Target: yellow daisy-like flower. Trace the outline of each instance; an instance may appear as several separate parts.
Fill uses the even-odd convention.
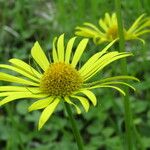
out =
[[[99,24],[100,28],[98,28],[94,25],[90,23],[86,22],[81,27],[79,26],[76,27],[75,35],[91,38],[93,38],[94,43],[96,44],[100,44],[104,42],[108,42],[112,41],[116,39],[118,39],[118,28],[116,12],[111,15],[109,13],[105,13],[105,15],[104,19],[99,19]],[[139,37],[144,34],[150,32],[150,29],[148,29],[150,26],[150,19],[149,17],[145,17],[145,14],[141,14],[143,15],[139,16],[127,31],[124,27],[124,32],[125,40],[129,40],[136,39],[141,40],[144,44],[144,40],[140,38]]]
[[[92,82],[88,82],[92,77],[99,72],[105,67],[112,62],[121,58],[127,57],[133,55],[128,52],[122,52],[120,53],[116,51],[112,52],[106,52],[109,48],[114,42],[114,41],[105,47],[102,51],[95,54],[90,58],[88,60],[82,67],[78,69],[78,64],[88,42],[86,38],[80,41],[80,42],[75,50],[74,55],[72,49],[76,36],[70,39],[65,48],[64,41],[64,33],[59,38],[55,38],[53,42],[52,57],[53,62],[49,61],[43,51],[38,42],[35,43],[31,51],[31,55],[39,67],[41,68],[42,72],[38,71],[30,65],[19,59],[14,58],[9,60],[10,65],[0,64],[0,68],[7,69],[11,70],[19,74],[19,76],[7,74],[7,73],[0,72],[0,80],[14,83],[18,83],[20,85],[0,86],[0,97],[4,97],[0,102],[0,106],[12,101],[19,99],[26,98],[31,98],[37,100],[29,107],[29,111],[44,109],[41,115],[39,120],[38,129],[42,127],[50,117],[60,102],[65,102],[69,104],[74,106],[78,114],[80,114],[81,110],[77,103],[80,102],[87,113],[88,109],[89,111],[90,102],[95,106],[97,102],[96,96],[94,94],[91,90],[97,88],[112,88],[117,90],[124,95],[125,95],[124,91],[118,86],[123,85],[130,87],[134,89],[131,85],[122,81],[127,79],[134,80],[138,80],[137,78],[129,76],[119,76],[102,79],[98,81]]]

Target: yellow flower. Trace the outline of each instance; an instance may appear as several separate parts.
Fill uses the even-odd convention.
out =
[[[79,69],[78,64],[85,49],[88,42],[88,39],[85,38],[81,40],[73,54],[73,46],[76,36],[70,39],[65,48],[64,41],[64,33],[59,38],[55,38],[53,42],[52,57],[52,62],[49,61],[43,51],[38,42],[35,43],[31,51],[31,54],[34,60],[40,68],[41,68],[42,72],[40,72],[30,65],[19,59],[14,58],[9,60],[10,65],[0,64],[0,68],[11,70],[19,74],[19,76],[7,74],[7,73],[0,72],[0,80],[15,83],[17,83],[17,85],[0,86],[0,97],[4,97],[0,102],[0,106],[12,101],[19,99],[26,98],[30,98],[35,99],[35,102],[29,106],[29,111],[44,109],[39,119],[38,130],[42,127],[50,117],[60,102],[65,102],[69,104],[74,106],[78,114],[82,113],[81,112],[81,108],[76,104],[79,102],[81,103],[86,112],[89,110],[90,102],[95,106],[97,102],[96,96],[94,94],[91,90],[97,88],[112,88],[117,90],[124,95],[125,95],[124,91],[118,85],[123,85],[128,86],[134,89],[131,85],[122,81],[127,79],[134,80],[138,80],[137,78],[129,76],[119,76],[102,79],[94,82],[89,81],[94,75],[101,71],[105,67],[112,62],[118,59],[126,57],[133,55],[128,52],[122,52],[120,53],[116,51],[112,52],[106,52],[109,48],[114,42],[114,41],[105,47],[102,51],[95,54]]]
[[[99,24],[100,28],[98,28],[94,25],[90,23],[85,22],[82,27],[78,26],[77,25],[75,33],[76,35],[91,38],[93,38],[94,43],[96,44],[100,44],[104,42],[108,42],[112,41],[116,39],[118,39],[118,27],[116,13],[113,13],[111,16],[109,13],[105,13],[105,15],[104,19],[99,19]],[[140,38],[139,37],[144,34],[150,32],[150,29],[148,29],[150,26],[150,19],[149,17],[145,17],[145,14],[143,14],[136,19],[135,21],[127,31],[124,27],[124,32],[125,40],[129,40],[136,39],[141,40],[144,44],[144,40]]]

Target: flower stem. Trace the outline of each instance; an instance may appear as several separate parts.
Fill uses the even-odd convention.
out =
[[[80,134],[78,129],[74,118],[73,119],[73,115],[69,104],[65,103],[65,106],[70,120],[72,127],[73,132],[78,146],[78,150],[83,150],[84,149],[83,146],[83,142]]]
[[[127,150],[132,150],[133,148],[132,136],[131,133],[132,122],[131,118],[132,120],[131,111],[129,97],[129,93],[128,88],[125,88],[126,96],[124,98],[124,104],[125,116],[125,120],[126,136]],[[117,15],[118,28],[119,42],[119,48],[121,52],[124,52],[125,50],[125,41],[123,27],[121,11],[121,0],[115,0],[115,3]],[[127,66],[126,59],[122,59],[121,64],[122,73],[126,75],[127,73]]]

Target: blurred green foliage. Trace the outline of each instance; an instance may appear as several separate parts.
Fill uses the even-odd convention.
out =
[[[51,51],[52,45],[52,39],[64,32],[66,33],[66,37],[68,38],[74,35],[74,29],[77,25],[81,25],[85,21],[97,24],[99,18],[104,16],[105,12],[115,12],[114,1],[110,0],[50,0],[34,0],[30,1],[26,0],[0,0],[0,63],[7,63],[8,59],[14,57],[22,59],[28,62],[30,54],[30,50],[34,42],[38,40],[43,48],[46,52]],[[37,131],[37,122],[41,111],[37,111],[30,113],[27,112],[27,107],[34,101],[30,100],[19,101],[9,104],[0,109],[0,150],[57,150],[61,149],[66,150],[77,150],[77,149],[68,119],[63,107],[60,105],[56,112],[41,131]],[[79,116],[75,116],[85,144],[85,150],[123,150],[125,145],[124,140],[124,114],[122,97],[116,92],[104,89],[106,90],[96,90],[95,92],[98,98],[98,103],[97,107],[91,107],[90,111]],[[138,77],[141,81],[141,83],[134,83],[137,89],[136,93],[130,92],[130,99],[132,108],[134,123],[140,133],[133,132],[135,146],[135,150],[150,150],[150,77],[150,46],[149,42],[150,38],[148,35],[144,37],[146,41],[145,45],[137,41],[131,41],[126,44],[126,50],[134,52],[134,57],[128,59],[128,70],[129,74]],[[150,0],[122,0],[122,12],[125,26],[130,26],[131,24],[140,14],[145,13],[150,16]],[[103,45],[96,47],[91,41],[82,60],[84,62],[94,53],[102,49]],[[101,73],[105,76],[113,72],[117,75],[120,75],[119,62],[112,64],[112,68],[107,68],[106,73]]]

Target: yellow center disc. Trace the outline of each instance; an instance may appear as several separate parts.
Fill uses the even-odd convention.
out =
[[[115,25],[110,28],[109,29],[107,32],[107,38],[110,38],[108,39],[113,40],[117,38],[118,36],[118,29],[117,25]]]
[[[41,79],[40,86],[41,89],[44,93],[48,93],[53,96],[66,96],[72,94],[72,93],[80,88],[83,82],[83,81],[78,71],[69,64],[61,63],[63,62],[60,62],[56,63],[50,64],[49,68],[45,71]]]

